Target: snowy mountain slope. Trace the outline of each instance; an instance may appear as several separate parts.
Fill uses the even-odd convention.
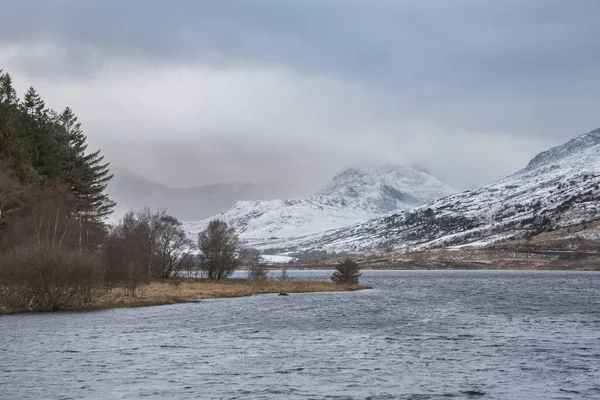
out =
[[[337,175],[326,187],[319,191],[316,195],[344,199],[353,203],[353,207],[378,213],[386,213],[403,209],[408,209],[448,195],[455,192],[427,173],[413,168],[388,165],[375,168],[348,168]]]
[[[251,246],[256,245],[260,247],[268,246],[301,237],[344,227],[393,211],[409,209],[415,206],[451,194],[452,190],[425,172],[405,167],[386,166],[377,168],[347,169],[339,174],[323,189],[313,196],[295,199],[283,199],[267,201],[240,201],[228,210],[212,218],[222,219],[235,228],[241,238],[249,242]],[[194,235],[207,225],[208,220],[185,224],[189,234]]]
[[[347,251],[358,252],[404,252],[477,242],[481,244],[526,236],[555,228],[600,218],[600,128],[538,155],[522,170],[491,185],[453,195],[404,212],[374,219],[338,230],[277,244],[280,251],[325,250],[331,252]]]

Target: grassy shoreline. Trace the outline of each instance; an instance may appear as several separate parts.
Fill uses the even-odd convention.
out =
[[[142,286],[138,289],[135,297],[126,294],[125,289],[120,287],[114,289],[110,292],[96,295],[90,303],[79,305],[67,305],[59,311],[71,311],[94,310],[121,308],[130,308],[188,303],[208,299],[243,297],[263,294],[294,293],[308,293],[354,291],[368,289],[368,287],[360,285],[339,285],[332,282],[318,281],[306,281],[300,280],[255,282],[242,279],[229,279],[221,281],[212,281],[201,279],[183,279],[168,281],[158,281]],[[8,311],[0,307],[0,315],[30,313],[26,310]]]

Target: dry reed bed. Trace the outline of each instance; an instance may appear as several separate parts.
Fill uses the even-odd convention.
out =
[[[124,289],[120,288],[113,289],[110,293],[106,293],[95,297],[91,303],[77,308],[92,309],[103,309],[127,307],[138,307],[158,305],[164,305],[191,302],[206,299],[240,297],[262,294],[285,293],[332,292],[363,290],[367,288],[360,285],[339,285],[332,282],[314,281],[274,281],[254,282],[246,280],[230,279],[218,282],[198,279],[192,280],[154,282],[139,288],[135,297],[126,294]]]

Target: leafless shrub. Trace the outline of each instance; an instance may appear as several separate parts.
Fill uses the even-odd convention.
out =
[[[82,303],[90,301],[94,290],[102,284],[101,275],[103,267],[103,260],[96,253],[80,250],[65,250],[61,248],[52,248],[47,245],[38,244],[18,247],[7,252],[3,257],[0,264],[0,296],[0,300],[7,308],[15,310],[46,311],[54,311],[76,302]]]
[[[179,221],[164,210],[152,211],[147,208],[141,211],[129,211],[116,226],[112,228],[104,246],[108,265],[105,278],[107,291],[114,285],[124,285],[132,296],[136,296],[136,289],[140,284],[148,282],[153,278],[164,278],[177,277],[180,271],[186,269],[190,270],[195,264],[194,258],[188,251],[193,245],[184,232]]]
[[[266,266],[262,263],[258,263],[249,266],[248,268],[247,275],[248,279],[253,281],[262,282],[268,280],[269,274]]]
[[[105,281],[108,290],[114,285],[123,285],[126,289],[128,294],[135,297],[137,295],[136,290],[142,283],[148,282],[148,265],[151,264],[148,238],[150,234],[148,224],[136,217],[135,213],[129,212],[123,218],[119,224],[111,230],[106,241],[104,248],[107,265],[105,272]]]
[[[183,281],[183,279],[181,278],[174,278],[171,280],[171,284],[175,287],[175,290],[178,290],[179,288],[179,287]]]
[[[248,247],[245,247],[240,250],[239,255],[239,261],[241,265],[248,266],[254,265],[258,264],[262,262],[261,252],[257,249]]]
[[[94,250],[101,244],[104,239],[106,231],[102,223],[87,216],[83,213],[73,211],[73,204],[75,200],[67,192],[63,185],[48,183],[43,189],[28,188],[25,193],[21,212],[11,218],[10,222],[2,239],[1,248],[8,249],[25,245],[46,245],[53,249],[60,247],[64,249]]]
[[[101,285],[104,266],[103,260],[95,250],[104,236],[104,230],[102,225],[73,212],[72,199],[66,192],[65,186],[48,184],[43,188],[29,188],[21,202],[22,210],[11,217],[1,244],[2,254],[0,264],[0,302],[7,308],[18,310],[47,311],[56,310],[77,301],[83,303],[91,300],[94,290]]]
[[[287,281],[289,280],[288,271],[287,273],[287,268],[283,267],[285,268],[282,268],[281,273],[279,277],[279,280],[282,281]]]

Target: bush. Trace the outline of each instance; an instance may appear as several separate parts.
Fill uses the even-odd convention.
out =
[[[25,310],[36,311],[54,311],[76,302],[82,303],[91,301],[93,290],[102,286],[102,275],[104,264],[102,260],[97,254],[87,251],[56,249],[42,245],[31,245],[18,247],[8,252],[0,262],[0,304],[13,311]]]
[[[265,265],[260,263],[258,264],[253,264],[249,266],[248,273],[248,279],[254,281],[264,281],[268,280],[268,271]]]
[[[345,260],[339,263],[336,267],[336,271],[332,274],[331,279],[334,282],[338,284],[358,284],[361,275],[359,266],[355,261],[347,257]]]
[[[281,273],[279,277],[279,280],[282,281],[288,281],[289,279],[288,273],[286,267],[282,268]]]

